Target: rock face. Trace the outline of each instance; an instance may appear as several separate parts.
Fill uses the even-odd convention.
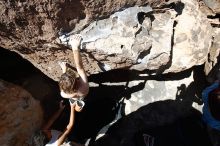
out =
[[[216,0],[203,0],[208,7],[212,9],[212,11],[219,14],[220,12],[220,1]]]
[[[220,29],[215,28],[214,31],[216,33],[214,33],[212,45],[210,49],[209,57],[205,64],[205,71],[208,76],[208,78],[207,78],[210,83],[214,82],[216,80],[220,80],[220,72],[219,74],[220,68],[220,61],[219,63],[220,55],[219,57],[220,51]]]
[[[21,88],[15,85],[9,83],[2,80],[0,80],[0,100],[1,98],[0,107],[0,112],[1,110],[0,116],[1,120],[0,121],[0,145],[5,146],[28,146],[29,141],[31,137],[31,135],[34,131],[35,130],[41,126],[41,124],[43,117],[43,113],[41,109],[40,103],[35,100],[28,92]]]
[[[155,1],[151,0],[147,1],[136,0],[132,1],[128,0],[106,1],[87,1],[83,0],[75,2],[76,1],[39,1],[24,1],[0,1],[0,12],[1,16],[0,21],[0,43],[1,47],[17,52],[51,78],[57,81],[61,71],[56,61],[63,60],[67,60],[73,67],[71,50],[64,46],[62,41],[58,38],[68,32],[68,34],[80,33],[84,35],[84,40],[82,54],[83,60],[86,70],[89,74],[96,73],[118,68],[130,68],[140,70],[149,70],[156,73],[177,72],[187,69],[195,65],[203,64],[207,59],[211,44],[213,33],[212,28],[205,13],[200,10],[200,4],[196,0],[190,1],[180,1],[176,0],[166,1]]]
[[[38,1],[0,1],[0,12],[1,16],[0,21],[0,41],[1,47],[12,50],[17,52],[21,55],[28,60],[47,75],[52,78],[56,80],[61,73],[60,69],[57,65],[57,60],[71,60],[72,55],[71,52],[62,45],[60,43],[58,39],[59,33],[68,32],[72,30],[80,30],[94,20],[109,16],[110,14],[123,8],[129,7],[135,5],[140,5],[147,4],[154,6],[154,7],[162,5],[164,3],[161,1],[155,2],[150,0],[148,1],[143,1],[139,0],[135,1],[126,0],[120,1],[121,0],[115,1],[112,0],[108,1],[95,1],[91,0],[89,1],[85,0],[77,1],[45,1],[42,0]],[[93,63],[93,59],[90,58],[84,55],[84,59],[83,60],[87,63],[86,68],[88,71],[91,68],[97,68]],[[92,69],[90,73],[94,72]]]

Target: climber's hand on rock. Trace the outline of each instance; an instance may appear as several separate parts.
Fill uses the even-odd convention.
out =
[[[71,36],[70,37],[69,43],[73,51],[79,50],[82,38],[82,36],[78,34]]]

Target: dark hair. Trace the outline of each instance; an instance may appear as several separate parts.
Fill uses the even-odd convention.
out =
[[[209,104],[209,108],[212,115],[215,119],[220,121],[220,92],[218,88],[217,90],[215,90],[209,93],[209,100],[208,98]]]
[[[75,72],[68,70],[66,72],[62,74],[60,78],[59,83],[60,90],[62,90],[66,93],[69,93],[70,94],[74,92],[75,90],[76,84],[76,80],[77,76]]]
[[[39,130],[35,132],[31,139],[31,142],[32,146],[45,146],[46,142],[47,144],[49,140],[46,135],[42,130]]]

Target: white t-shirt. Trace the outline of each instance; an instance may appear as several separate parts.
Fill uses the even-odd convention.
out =
[[[55,130],[51,130],[52,139],[51,137],[50,141],[44,146],[58,146],[57,142],[59,141],[57,141],[59,137],[62,133],[62,132]]]

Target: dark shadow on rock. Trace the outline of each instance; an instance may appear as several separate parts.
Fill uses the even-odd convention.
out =
[[[145,143],[149,142],[149,138],[154,140],[154,146],[193,146],[197,145],[204,146],[211,146],[207,133],[203,124],[201,121],[201,113],[193,108],[185,108],[185,105],[179,101],[169,100],[164,101],[160,101],[152,103],[142,107],[136,111],[122,118],[109,128],[106,134],[95,142],[90,144],[90,146],[144,146],[150,146]]]
[[[203,70],[205,66],[201,65],[180,73],[173,74],[171,73],[163,75],[155,76],[149,76],[145,77],[141,76],[136,72],[122,71],[129,76],[124,76],[120,77],[120,71],[112,71],[119,74],[117,75],[112,75],[112,79],[110,74],[109,78],[103,78],[107,80],[99,80],[98,84],[102,81],[106,82],[110,82],[112,81],[117,82],[117,77],[123,81],[140,80],[144,80],[144,85],[147,79],[162,81],[183,79],[185,77],[189,77],[193,71],[194,82],[187,86],[183,84],[178,88],[177,96],[175,101],[173,100],[161,101],[149,104],[126,116],[121,119],[112,126],[110,127],[105,136],[101,138],[94,142],[90,143],[91,146],[113,146],[111,145],[120,146],[145,146],[148,144],[144,143],[144,139],[143,135],[150,135],[154,137],[156,141],[155,140],[154,146],[192,146],[196,145],[209,146],[211,145],[204,125],[201,118],[201,114],[199,111],[192,107],[193,101],[200,105],[202,104],[201,97],[202,90],[206,87],[206,83],[204,71]]]
[[[14,52],[1,48],[0,49],[0,65],[1,67],[0,78],[4,80],[15,84],[20,86],[26,90],[37,100],[41,102],[42,107],[44,111],[46,111],[44,115],[44,119],[47,120],[54,111],[55,111],[59,101],[61,99],[59,95],[59,89],[57,83],[48,77],[35,67],[28,61],[22,58],[21,56]]]
[[[126,87],[126,85],[110,85],[112,86],[105,85],[101,85],[98,87],[90,87],[90,91],[85,101],[86,103],[84,108],[81,112],[76,114],[76,119],[74,127],[72,132],[69,137],[70,139],[78,142],[83,143],[89,138],[94,138],[102,127],[108,124],[114,120],[119,108],[120,102],[124,97],[128,97],[133,93],[143,89],[144,87],[144,83],[139,83],[138,85],[131,87]],[[69,111],[66,111],[64,116],[68,118],[60,118],[60,120],[55,127],[59,128],[62,122],[62,125],[66,125],[68,123],[68,119]],[[61,129],[63,128],[62,126]]]
[[[181,84],[178,88],[177,86],[176,100],[178,100],[182,102],[186,107],[191,107],[193,103],[194,102],[198,104],[198,105],[202,105],[203,103],[201,98],[203,89],[207,86],[207,84],[204,71],[204,65],[200,66],[194,67],[193,72],[193,76],[194,80],[186,87],[186,85],[185,84]]]
[[[76,114],[76,121],[72,132],[69,137],[70,139],[78,142],[83,143],[89,138],[94,139],[99,131],[100,131],[102,127],[108,124],[114,120],[117,113],[122,100],[125,98],[130,99],[132,93],[139,91],[143,89],[147,80],[156,80],[160,81],[173,80],[179,80],[190,76],[193,70],[194,71],[198,69],[193,68],[180,73],[171,73],[163,75],[155,76],[151,75],[146,77],[139,75],[143,72],[132,71],[120,69],[89,76],[89,82],[99,83],[97,87],[90,87],[90,91],[88,96],[86,98],[86,105],[82,112]],[[64,117],[58,122],[57,127],[61,127],[59,123],[62,123],[62,125],[66,125],[68,122],[68,117],[69,111],[66,111]],[[183,96],[183,92],[188,95],[191,96],[189,92],[194,92],[194,88],[188,87],[189,88],[184,88],[182,92],[181,91],[181,96]],[[127,86],[129,82],[134,80],[138,80],[141,82],[137,85],[132,87]],[[111,83],[116,83],[118,82],[127,82],[127,85],[111,85]],[[191,97],[189,103],[190,104],[185,104],[185,108],[191,108],[192,102]],[[181,103],[188,103],[188,101],[186,102],[184,98],[184,102],[181,99]],[[108,85],[103,85],[103,83],[108,83]],[[203,68],[200,65],[199,68]],[[124,110],[122,108],[122,113]],[[198,99],[198,103],[200,102]]]
[[[109,83],[115,82],[113,83],[122,82],[127,82],[137,80],[152,80],[163,81],[178,80],[189,77],[190,76],[193,69],[193,68],[177,73],[170,73],[154,75],[150,75],[146,74],[149,72],[145,71],[141,71],[124,69],[117,69],[106,72],[95,74],[89,76],[89,82],[93,82],[98,84],[106,82],[111,82]]]
[[[20,84],[21,77],[22,78],[24,78],[32,74],[36,73],[36,69],[34,69],[34,67],[31,63],[24,59],[16,53],[2,48],[0,48],[0,63],[1,67],[0,78],[12,83],[19,84]]]

